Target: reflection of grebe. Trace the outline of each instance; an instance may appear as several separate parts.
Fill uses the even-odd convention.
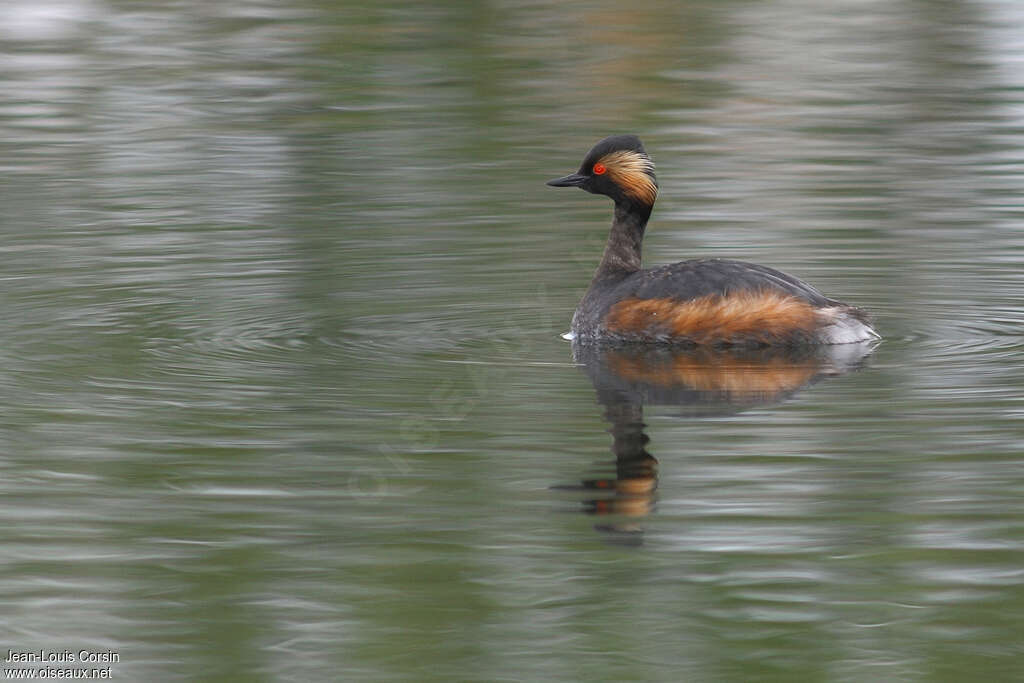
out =
[[[658,192],[653,164],[637,137],[626,135],[607,137],[592,148],[577,172],[548,182],[555,187],[573,186],[610,197],[615,201],[614,218],[602,260],[573,318],[572,331],[578,341],[603,339],[700,345],[757,347],[774,345],[843,344],[879,338],[862,310],[826,297],[805,282],[772,268],[744,262],[716,259],[687,261],[647,270],[641,270],[641,242]]]
[[[614,402],[605,403],[605,418],[611,425],[610,433],[613,437],[612,451],[616,457],[614,473],[609,476],[584,479],[579,486],[557,486],[553,488],[568,490],[582,490],[600,496],[583,501],[584,509],[589,513],[601,515],[622,515],[630,517],[642,517],[650,513],[657,484],[657,460],[645,450],[649,439],[644,432],[643,411],[642,404],[624,401]]]
[[[874,346],[870,341],[853,344],[816,346],[712,349],[705,347],[682,348],[658,345],[595,345],[573,344],[574,357],[590,377],[602,403],[625,401],[630,403],[680,406],[686,414],[730,413],[783,400],[797,391],[825,377],[840,375],[859,368]]]
[[[658,462],[646,449],[648,443],[643,416],[644,405],[669,405],[681,409],[684,414],[701,416],[727,414],[781,401],[814,382],[859,369],[875,344],[861,343],[818,347],[711,350],[707,348],[683,348],[647,345],[601,346],[574,344],[574,356],[592,381],[613,437],[612,451],[616,457],[614,477],[584,479],[580,487],[556,487],[582,489],[595,497],[583,502],[588,513],[619,516],[623,521],[599,526],[601,530],[614,534],[617,539],[636,542],[643,538],[636,519],[647,515],[653,507],[657,485]]]

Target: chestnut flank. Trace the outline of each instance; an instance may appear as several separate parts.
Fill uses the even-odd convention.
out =
[[[630,298],[613,305],[604,319],[605,328],[610,332],[626,338],[686,342],[697,344],[754,344],[765,345],[810,342],[821,322],[813,307],[804,301],[780,292],[768,291],[732,293],[728,296],[712,295],[685,301],[669,298],[647,299]]]

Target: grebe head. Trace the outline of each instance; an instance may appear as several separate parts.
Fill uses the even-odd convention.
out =
[[[631,135],[619,135],[605,138],[596,144],[587,155],[577,172],[547,182],[549,186],[564,187],[578,187],[592,193],[607,195],[618,203],[640,204],[649,207],[653,206],[658,187],[653,164],[638,137]]]

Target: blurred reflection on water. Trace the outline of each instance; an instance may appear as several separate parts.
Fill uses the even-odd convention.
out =
[[[728,415],[750,408],[777,403],[821,379],[860,369],[876,343],[862,343],[812,348],[771,348],[752,350],[718,350],[637,345],[599,346],[574,345],[574,358],[582,365],[594,386],[613,438],[612,451],[616,458],[614,476],[583,480],[579,487],[559,486],[563,490],[576,488],[602,496],[584,501],[585,510],[598,515],[621,515],[629,521],[598,525],[598,529],[631,543],[641,543],[643,527],[635,521],[651,513],[657,486],[658,460],[648,452],[643,414],[645,405],[671,406],[691,418]]]
[[[0,300],[0,473],[0,619],[10,648],[118,650],[120,680],[504,680],[1011,680],[1019,675],[1024,543],[1024,325],[1024,116],[1024,4],[1007,0],[964,3],[824,2],[433,2],[10,0],[0,3],[0,249],[5,257]],[[594,141],[616,131],[640,134],[658,165],[661,194],[645,246],[648,265],[701,256],[740,258],[778,267],[873,312],[885,337],[867,369],[790,394],[820,369],[765,370],[779,401],[679,420],[683,408],[649,401],[626,437],[659,458],[656,509],[642,521],[644,544],[629,549],[609,543],[550,486],[578,481],[609,440],[593,388],[559,338],[600,254],[609,207],[543,186]],[[679,363],[698,394],[724,379],[712,365]],[[618,369],[642,383],[648,371],[627,360]]]

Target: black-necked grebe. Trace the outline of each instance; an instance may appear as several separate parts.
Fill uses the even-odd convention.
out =
[[[576,341],[614,340],[720,346],[757,346],[852,343],[880,338],[862,310],[826,297],[803,281],[772,268],[744,262],[718,259],[690,260],[646,270],[641,269],[641,243],[658,191],[654,165],[639,139],[631,134],[605,138],[590,150],[578,171],[547,183],[557,187],[579,187],[591,193],[609,195],[615,202],[613,223],[600,265],[572,320],[572,332]]]

